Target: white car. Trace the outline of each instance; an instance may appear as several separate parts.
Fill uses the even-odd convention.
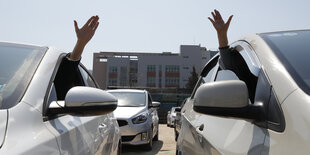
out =
[[[121,130],[122,144],[131,145],[145,145],[147,150],[152,150],[153,140],[158,141],[159,125],[159,119],[157,111],[157,108],[159,108],[160,104],[159,102],[153,102],[151,97],[148,92],[144,90],[122,89],[118,89],[116,90],[109,90],[108,92],[115,96],[118,100],[118,106],[114,113],[116,117]]]
[[[187,155],[226,154],[232,155],[249,154],[273,154],[278,155],[305,154],[309,154],[310,149],[310,62],[310,30],[301,30],[297,31],[291,31],[264,33],[250,35],[243,37],[230,45],[240,53],[248,68],[253,75],[257,78],[256,89],[253,93],[254,97],[253,103],[249,98],[247,85],[236,76],[232,71],[222,69],[219,59],[219,55],[217,55],[207,63],[202,71],[192,95],[181,110],[182,116],[182,125],[177,144],[177,154]]]
[[[169,125],[167,122],[167,126],[170,127],[174,128],[175,127],[176,113],[175,109],[177,108],[181,108],[179,107],[172,107],[170,111],[170,113],[169,118],[170,116],[169,121]]]
[[[111,112],[117,107],[117,99],[110,94],[98,88],[96,83],[81,63],[75,72],[80,78],[79,82],[81,86],[76,86],[70,89],[63,100],[58,99],[54,83],[55,77],[58,72],[59,65],[66,53],[51,47],[47,47],[0,42],[0,154],[3,155],[27,154],[31,155],[54,154],[52,155],[65,154],[83,155],[90,154],[120,154],[120,134],[116,119]]]

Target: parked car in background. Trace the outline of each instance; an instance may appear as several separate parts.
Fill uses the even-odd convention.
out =
[[[80,76],[79,83],[83,86],[77,86],[70,89],[67,93],[64,100],[58,99],[54,83],[55,75],[57,74],[59,65],[62,60],[67,54],[52,47],[47,47],[1,42],[0,45],[0,154],[6,155],[13,154],[29,154],[33,155],[52,154],[74,154],[78,155],[93,154],[120,154],[120,134],[116,119],[111,112],[117,107],[117,99],[113,96],[105,91],[101,90],[83,65],[80,64],[76,73]]]
[[[166,125],[168,125],[170,127],[174,128],[175,126],[175,121],[176,113],[175,109],[180,107],[172,107],[170,111],[170,116],[169,120],[170,118],[170,123]]]
[[[120,127],[122,139],[122,144],[133,145],[145,145],[147,150],[152,150],[153,140],[158,141],[159,125],[159,119],[157,110],[161,104],[158,102],[153,102],[151,97],[149,93],[145,90],[121,89],[116,90],[109,90],[108,92],[114,95],[118,100],[118,106],[114,113],[117,119],[118,123]]]
[[[170,109],[167,113],[167,127],[170,127],[171,123],[171,119],[170,114],[171,116],[171,112]]]
[[[181,113],[181,109],[182,109],[184,105],[187,101],[189,98],[188,98],[184,99],[184,100],[180,106],[181,107],[176,108],[175,111],[176,112],[175,123],[174,131],[175,135],[175,141],[177,141],[179,135],[180,129],[181,131],[182,119],[182,115],[185,113]]]
[[[309,154],[310,150],[310,140],[309,136],[310,126],[310,54],[309,50],[310,30],[301,30],[297,31],[291,31],[264,33],[248,35],[233,43],[231,47],[238,51],[246,63],[248,68],[253,75],[257,77],[257,82],[254,101],[250,102],[248,91],[246,84],[242,81],[232,71],[222,69],[219,63],[219,55],[214,56],[206,65],[201,73],[197,84],[190,98],[185,104],[181,111],[183,115],[181,131],[177,143],[177,154],[194,154],[198,155],[213,154],[282,154]]]

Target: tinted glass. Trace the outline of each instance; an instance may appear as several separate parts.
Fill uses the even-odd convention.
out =
[[[307,93],[310,94],[310,88],[309,90],[310,82],[310,60],[309,62],[310,54],[310,42],[309,44],[310,36],[310,30],[306,30],[302,31],[297,31],[281,32],[271,33],[259,34],[267,43],[272,49],[280,60],[299,86],[301,88]]]
[[[79,66],[80,71],[82,76],[84,80],[84,82],[87,86],[96,88],[95,82],[93,80],[90,76],[84,69],[83,67]]]
[[[146,94],[142,92],[108,92],[115,96],[118,100],[118,106],[121,107],[140,107],[145,106],[146,102]]]
[[[30,46],[25,46],[10,44],[0,43],[0,109],[6,109],[12,107],[17,104],[23,95],[37,67],[44,54],[47,49],[45,48]]]

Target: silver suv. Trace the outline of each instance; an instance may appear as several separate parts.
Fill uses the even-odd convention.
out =
[[[122,144],[133,145],[145,145],[148,150],[152,149],[153,140],[157,141],[158,139],[159,119],[158,115],[157,110],[160,104],[159,102],[153,102],[151,97],[149,93],[145,90],[121,89],[115,90],[109,90],[108,92],[115,96],[118,100],[118,106],[114,113],[120,127],[121,132]]]

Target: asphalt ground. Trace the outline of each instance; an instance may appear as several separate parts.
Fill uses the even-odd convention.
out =
[[[174,129],[169,127],[168,128],[166,124],[160,124],[159,127],[159,140],[157,141],[153,141],[153,149],[150,151],[146,151],[144,147],[145,146],[135,146],[123,145],[122,148],[122,155],[174,155],[176,150],[176,143],[174,139]]]

